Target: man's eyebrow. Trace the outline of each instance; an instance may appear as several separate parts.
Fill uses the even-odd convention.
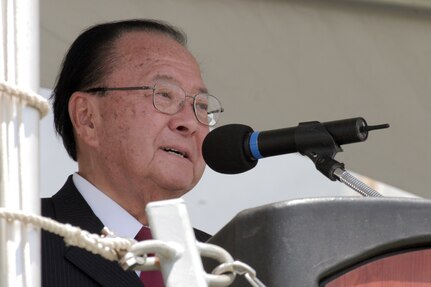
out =
[[[178,81],[173,77],[168,75],[162,74],[158,74],[152,79],[156,81],[159,80],[163,80],[175,82],[177,85],[178,83]]]
[[[163,74],[158,74],[152,79],[155,81],[161,80],[165,80],[171,82],[172,82],[178,86],[181,87],[180,83],[173,77],[169,75]],[[202,87],[198,88],[198,93],[208,93],[208,89],[205,87]]]

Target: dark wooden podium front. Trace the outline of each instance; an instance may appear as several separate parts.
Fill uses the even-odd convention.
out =
[[[356,286],[366,287],[431,286],[431,201],[419,199],[383,198],[314,198],[281,202],[243,211],[216,234],[209,242],[221,246],[230,252],[234,258],[249,264],[256,270],[258,278],[269,287],[299,287],[304,286],[347,287]],[[249,286],[248,282],[238,277],[232,286]],[[211,263],[206,263],[208,270]]]

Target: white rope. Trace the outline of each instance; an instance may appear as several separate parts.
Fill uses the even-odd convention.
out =
[[[49,109],[48,101],[34,92],[39,88],[39,63],[38,48],[39,36],[38,13],[39,1],[15,0],[2,0],[0,10],[0,37],[3,41],[0,48],[0,206],[34,212],[39,210],[40,201],[37,190],[33,187],[38,185],[37,168],[38,164],[39,120],[48,113]],[[33,287],[39,287],[41,282],[40,261],[40,233],[38,228],[30,228],[23,224],[7,224],[0,219],[0,286]]]
[[[48,113],[49,109],[49,105],[47,100],[33,91],[27,91],[23,89],[17,87],[5,82],[0,82],[0,92],[17,98],[24,102],[28,105],[37,109],[42,117],[43,117]]]
[[[1,207],[0,210],[0,218],[5,218],[8,222],[17,221],[39,227],[47,231],[58,235],[64,238],[66,244],[82,248],[93,253],[101,256],[110,261],[119,261],[131,246],[137,243],[137,241],[133,239],[126,239],[118,237],[102,236],[90,233],[77,227],[75,227],[69,224],[63,224],[49,218],[27,213],[20,211],[16,211]]]
[[[84,249],[111,261],[117,261],[124,270],[141,270],[146,271],[160,269],[160,258],[163,260],[175,261],[183,254],[183,247],[174,242],[165,242],[158,240],[150,240],[138,242],[133,239],[128,239],[112,236],[114,235],[104,228],[101,235],[90,233],[77,227],[67,224],[60,223],[52,219],[20,211],[12,210],[4,207],[0,207],[0,219],[3,219],[10,223],[16,221],[26,224],[30,224],[34,226],[63,237],[66,244]],[[250,266],[238,261],[234,261],[232,257],[227,251],[220,247],[212,244],[196,242],[201,256],[208,257],[216,260],[221,264],[213,270],[212,274],[205,274],[206,282],[213,287],[221,287],[228,286],[232,284],[237,274],[241,275],[245,275],[251,286],[258,287],[265,287],[256,277],[256,273]],[[155,253],[158,257],[147,255]]]

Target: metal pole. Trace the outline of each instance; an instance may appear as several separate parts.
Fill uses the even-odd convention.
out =
[[[40,111],[17,94],[2,91],[0,115],[1,122],[0,159],[0,205],[11,208],[37,214],[40,213],[39,178],[39,121],[41,117]],[[1,6],[2,43],[1,78],[3,82],[27,91],[38,91],[39,87],[39,0],[3,0]],[[40,287],[40,232],[34,228],[20,223],[2,222],[0,224],[0,286],[11,287]]]
[[[163,262],[163,258],[161,258],[161,269],[165,283],[165,286],[170,287],[184,286],[193,287],[208,287],[205,277],[205,273],[199,252],[197,248],[196,241],[185,204],[182,199],[173,199],[164,201],[152,202],[147,205],[146,210],[154,239],[170,242],[174,242],[184,247],[184,251],[181,257],[176,262]]]

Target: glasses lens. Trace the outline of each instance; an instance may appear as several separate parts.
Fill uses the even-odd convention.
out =
[[[173,115],[182,109],[185,103],[186,95],[182,89],[175,85],[164,83],[162,84],[156,84],[154,88],[153,104],[156,109],[163,113],[169,114]],[[205,93],[201,93],[194,97],[194,109],[196,117],[200,123],[210,126],[214,126],[220,117],[220,115],[223,110],[218,99],[211,95]]]
[[[210,126],[214,126],[217,122],[219,118],[222,110],[221,104],[217,98],[211,95],[207,94],[198,94],[195,98],[194,104],[196,116],[199,121],[204,124]]]
[[[178,112],[184,102],[185,96],[184,92],[180,88],[173,85],[164,84],[162,85],[156,85],[154,91],[154,95],[153,99],[155,108],[161,112],[169,114],[174,114]]]

